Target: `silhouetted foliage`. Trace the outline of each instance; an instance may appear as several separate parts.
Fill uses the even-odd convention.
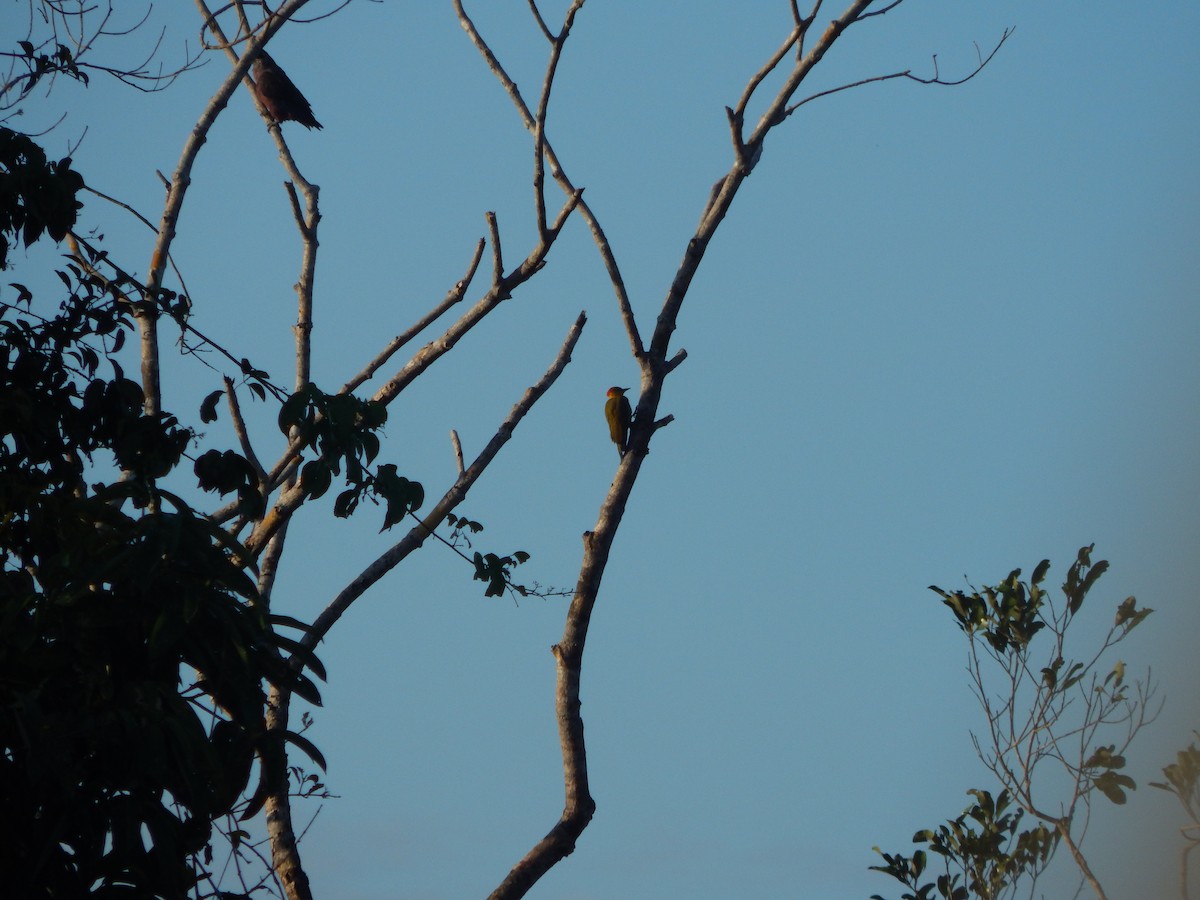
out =
[[[1072,658],[1066,638],[1090,591],[1109,567],[1108,561],[1091,561],[1092,545],[1080,548],[1062,586],[1063,601],[1057,602],[1043,586],[1051,564],[1042,559],[1026,582],[1017,568],[995,586],[949,591],[932,585],[968,640],[968,676],[983,713],[984,728],[971,734],[977,754],[1004,789],[994,798],[989,791],[970,790],[977,801],[960,816],[937,828],[918,831],[912,840],[943,857],[942,871],[932,882],[921,882],[929,858],[923,849],[908,856],[877,851],[886,864],[870,868],[888,874],[910,889],[901,900],[999,898],[1030,890],[1061,844],[1066,846],[1083,879],[1102,900],[1105,891],[1081,850],[1083,828],[1077,827],[1076,816],[1088,808],[1094,790],[1120,805],[1137,785],[1121,771],[1126,765],[1124,753],[1138,732],[1153,719],[1154,685],[1125,681],[1126,664],[1120,659],[1101,677],[1108,664],[1101,659],[1152,613],[1130,596],[1120,603],[1106,636],[1079,658]],[[1067,777],[1047,781],[1039,774],[1044,764]],[[1018,831],[1019,822],[1026,813],[1039,821],[1035,828]],[[1099,740],[1116,732],[1117,740],[1104,744]]]
[[[1180,876],[1181,896],[1185,898],[1191,896],[1188,891],[1191,853],[1200,847],[1200,749],[1194,742],[1177,753],[1176,762],[1163,767],[1164,782],[1151,782],[1151,786],[1172,793],[1179,801],[1188,819],[1187,823],[1180,829],[1184,844],[1180,852]]]
[[[157,482],[179,466],[193,435],[171,415],[145,416],[142,391],[110,357],[133,324],[121,287],[71,266],[57,274],[70,293],[55,316],[34,315],[31,291],[18,287],[20,307],[0,305],[0,801],[8,837],[0,846],[5,893],[15,897],[70,897],[112,894],[180,898],[205,874],[202,862],[215,819],[236,810],[248,815],[260,807],[271,781],[285,778],[282,741],[295,736],[268,736],[264,721],[264,682],[287,686],[315,704],[320,699],[311,682],[286,666],[257,586],[238,560],[246,556],[230,537]],[[30,139],[9,133],[0,137],[19,150],[26,172],[0,195],[0,220],[30,243],[44,232],[58,240],[72,224],[82,180],[64,164],[50,165]],[[251,787],[255,756],[259,761],[257,787]]]
[[[938,897],[948,900],[966,900],[971,897],[998,898],[1017,885],[1022,876],[1036,877],[1049,861],[1057,844],[1057,835],[1044,825],[1017,832],[1024,813],[1019,809],[1011,811],[1011,796],[1004,790],[995,799],[988,791],[970,790],[976,801],[959,816],[934,829],[919,830],[913,837],[913,843],[927,845],[929,850],[942,858],[941,870],[932,882],[920,883],[929,863],[928,851],[917,849],[911,857],[878,851],[887,865],[869,867],[895,878],[911,890],[901,895],[902,900],[927,900]],[[880,895],[873,895],[871,900],[884,900]]]
[[[78,210],[82,205],[75,196],[84,187],[82,177],[72,169],[70,157],[57,162],[48,161],[44,150],[29,137],[0,126],[0,269],[8,268],[8,254],[13,241],[18,240],[27,248],[44,234],[60,242],[75,223]]]

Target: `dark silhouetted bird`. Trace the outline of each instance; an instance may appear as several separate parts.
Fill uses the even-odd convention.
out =
[[[623,458],[628,448],[628,438],[632,412],[630,402],[624,395],[628,388],[612,387],[607,392],[607,400],[605,406],[605,414],[610,430],[611,439],[616,443],[620,456]]]
[[[255,93],[263,107],[276,122],[295,121],[310,129],[322,129],[322,125],[315,119],[308,101],[277,63],[264,50],[254,62],[252,72],[255,82]]]

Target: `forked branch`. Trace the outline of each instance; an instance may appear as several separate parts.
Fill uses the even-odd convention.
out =
[[[563,372],[586,323],[586,315],[581,312],[571,327],[555,358],[540,379],[525,392],[475,459],[466,467],[442,497],[406,535],[369,565],[344,588],[325,608],[310,627],[302,641],[302,646],[307,650],[315,649],[316,645],[355,601],[423,543],[465,499],[469,491],[513,435],[520,422]],[[293,665],[300,665],[300,659],[293,657]]]
[[[551,144],[545,135],[543,126],[541,141],[545,159],[550,165],[551,175],[567,195],[577,197],[578,211],[588,226],[599,251],[614,291],[623,323],[630,338],[634,356],[640,358],[644,351],[621,272],[604,231],[587,202],[582,199],[582,189],[576,186],[567,175]],[[514,104],[524,126],[533,134],[537,128],[537,118],[528,108],[516,84],[507,73],[466,12],[461,0],[452,0],[462,27]],[[579,2],[572,5],[570,12],[572,19],[583,3]],[[543,86],[542,94],[548,96],[549,87]],[[547,72],[552,79],[556,69]],[[543,22],[543,33],[548,33]],[[565,33],[559,36],[565,40]]]
[[[734,160],[730,170],[714,184],[699,225],[687,245],[658,315],[649,348],[644,348],[618,266],[605,233],[586,202],[579,201],[579,210],[588,224],[612,282],[635,359],[642,369],[641,390],[629,436],[629,445],[602,505],[595,528],[585,534],[580,574],[560,642],[553,648],[556,664],[556,711],[563,763],[565,801],[562,815],[546,835],[512,868],[490,900],[521,898],[549,869],[571,852],[596,809],[589,790],[580,696],[582,661],[589,624],[616,532],[648,449],[651,436],[673,419],[658,413],[665,377],[687,357],[682,349],[671,356],[670,341],[684,300],[708,246],[742,184],[760,160],[766,135],[790,115],[794,96],[807,76],[849,26],[862,18],[873,0],[854,0],[805,54],[803,40],[822,5],[818,0],[806,18],[792,1],[793,28],[763,67],[750,78],[736,106],[726,109],[734,148]],[[516,107],[524,125],[535,135],[535,145],[550,164],[552,174],[564,191],[576,191],[547,138],[544,103],[532,115],[518,89],[463,8],[462,0],[453,0],[461,24]],[[795,47],[796,62],[751,134],[744,136],[744,113],[754,94]],[[555,47],[541,95],[548,98],[561,46],[538,16],[543,33]],[[882,13],[899,5],[895,1],[877,12]],[[943,83],[937,78],[923,83]],[[571,6],[571,17],[580,4]]]

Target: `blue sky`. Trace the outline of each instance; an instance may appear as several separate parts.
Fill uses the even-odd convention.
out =
[[[1179,816],[1168,797],[1146,786],[1199,726],[1195,561],[1200,522],[1200,305],[1200,128],[1195,5],[1169,0],[1147,15],[1125,3],[908,2],[849,31],[813,76],[810,92],[887,71],[961,73],[1011,25],[1017,30],[986,71],[959,89],[880,84],[811,103],[775,132],[701,266],[674,337],[689,359],[667,382],[662,410],[677,420],[656,435],[613,551],[590,632],[582,691],[596,817],[577,847],[530,895],[552,899],[896,896],[870,849],[909,850],[911,833],[959,813],[969,787],[992,788],[967,734],[980,720],[965,677],[965,643],[928,586],[992,582],[1049,556],[1055,584],[1084,543],[1112,563],[1080,625],[1093,638],[1129,593],[1157,611],[1121,650],[1133,673],[1152,666],[1167,706],[1129,755],[1138,790],[1121,810],[1099,799],[1085,846],[1112,898],[1175,895]],[[333,792],[300,847],[318,895],[353,900],[435,900],[486,895],[559,816],[562,800],[550,647],[561,635],[565,600],[487,600],[458,558],[431,544],[353,607],[320,650],[331,676],[311,736],[327,755]],[[489,209],[497,212],[509,262],[527,253],[533,236],[530,139],[445,3],[358,3],[326,21],[283,29],[270,50],[308,97],[324,132],[284,126],[302,171],[322,188],[314,378],[331,391],[461,278]],[[544,369],[581,308],[590,318],[572,363],[459,511],[485,523],[482,549],[533,553],[521,576],[568,588],[617,460],[601,417],[606,388],[638,382],[602,266],[578,220],[550,255],[549,267],[392,405],[385,456],[438,495],[455,472],[446,433],[457,427],[470,457]],[[646,334],[714,182],[731,163],[724,111],[788,30],[787,4],[591,2],[580,15],[559,71],[548,135],[608,232]],[[175,248],[202,329],[289,384],[299,248],[273,147],[245,92],[237,93],[203,149]],[[160,184],[227,63],[217,58],[163,94],[139,95],[99,78],[86,93],[65,84],[53,99],[72,113],[45,141],[58,154],[88,129],[74,157],[90,183],[158,220]],[[350,522],[331,520],[326,502],[296,521],[275,604],[308,619],[392,540],[369,508]],[[547,49],[522,2],[467,6],[529,99],[535,95]],[[90,199],[84,215],[130,267],[144,273],[152,241],[123,211]],[[164,406],[187,414],[220,379],[192,360],[171,360]],[[172,49],[195,37],[195,11],[185,3],[160,14]],[[279,452],[273,409],[260,409],[260,457]],[[1064,853],[1046,896],[1071,895]]]

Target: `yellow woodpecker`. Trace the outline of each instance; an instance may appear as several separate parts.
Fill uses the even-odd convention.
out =
[[[611,439],[616,443],[621,458],[627,452],[629,431],[632,414],[630,402],[624,395],[629,388],[611,387],[607,392],[607,400],[605,406],[605,416],[609,426]]]

